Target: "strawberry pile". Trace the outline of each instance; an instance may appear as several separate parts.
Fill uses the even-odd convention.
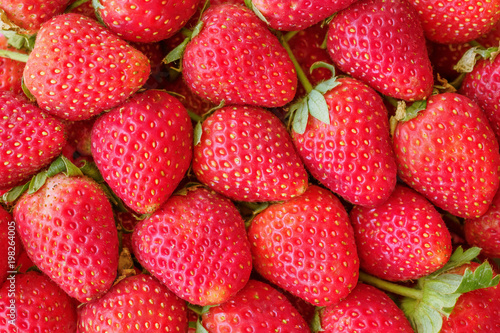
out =
[[[0,332],[188,332],[192,333],[239,332],[414,332],[419,333],[500,332],[500,147],[500,0],[477,2],[422,0],[298,0],[70,1],[7,0],[0,2]]]

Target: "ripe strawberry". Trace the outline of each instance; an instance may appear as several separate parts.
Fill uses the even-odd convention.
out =
[[[84,120],[96,115],[121,103],[138,90],[146,81],[150,73],[150,66],[146,56],[108,31],[97,22],[87,17],[77,14],[71,13],[57,16],[45,23],[37,34],[35,46],[27,61],[23,77],[27,88],[34,96],[39,106],[54,115],[67,120]]]
[[[111,188],[130,208],[139,213],[150,213],[156,210],[173,192],[183,177],[189,167],[192,157],[192,124],[187,112],[180,102],[174,97],[165,92],[157,90],[150,90],[137,94],[126,102],[97,119],[94,125],[91,136],[93,157],[103,177]]]
[[[476,38],[476,41],[481,45],[486,48],[498,46],[500,41],[500,20],[499,20],[490,31],[480,37]]]
[[[18,233],[30,258],[36,266],[53,280],[69,295],[82,302],[86,302],[99,297],[110,288],[116,276],[118,261],[118,239],[111,205],[101,187],[93,180],[84,176],[69,177],[61,173],[47,179],[46,183],[36,192],[24,194],[15,204],[13,214]]]
[[[3,284],[0,290],[0,330],[7,333],[26,332],[52,332],[71,333],[76,332],[77,320],[77,313],[75,303],[67,294],[45,275],[34,271],[23,274],[18,274],[10,280]]]
[[[336,303],[347,295],[355,287],[358,278],[359,262],[352,228],[347,214],[340,201],[329,191],[312,184],[303,195],[292,199],[286,202],[274,204],[257,214],[248,230],[248,237],[251,244],[253,259],[253,264],[256,271],[269,281],[297,296],[317,306],[325,306]]]
[[[459,217],[472,218],[483,215],[488,209],[499,186],[498,169],[500,162],[499,147],[493,131],[485,115],[472,100],[456,93],[444,93],[431,96],[425,109],[417,114],[414,118],[397,124],[393,137],[394,149],[398,166],[398,173],[402,180],[423,195],[435,205]]]
[[[308,183],[308,175],[295,149],[291,138],[284,124],[271,112],[259,107],[243,106],[228,106],[217,110],[203,122],[200,141],[194,147],[193,170],[199,181],[231,199],[238,201],[251,201],[255,202],[287,200],[301,194],[306,190]]]
[[[203,187],[194,187],[174,195],[158,210],[135,227],[132,237],[133,252],[140,263],[179,297],[193,304],[204,305],[220,304],[226,301],[239,291],[248,281],[252,267],[250,248],[246,235],[244,223],[237,209],[231,201]]]
[[[427,275],[443,267],[451,255],[452,251],[451,236],[441,216],[431,203],[415,191],[398,184],[389,199],[383,204],[375,208],[367,208],[356,206],[350,211],[350,218],[353,228],[360,260],[361,269],[384,280],[395,281],[414,280]]]
[[[360,0],[338,13],[329,24],[327,47],[334,64],[344,72],[364,82],[385,95],[409,101],[426,99],[431,93],[433,88],[433,77],[431,65],[427,52],[423,30],[419,23],[416,11],[410,4],[403,0]]]
[[[8,58],[0,57],[0,91],[11,91],[16,94],[22,94],[22,88],[21,81],[23,74],[25,63]],[[14,48],[9,46],[7,39],[0,31],[0,49],[7,50],[24,53],[24,51],[14,49]]]
[[[243,104],[267,107],[279,107],[291,102],[295,95],[297,83],[297,76],[293,65],[286,51],[275,36],[268,30],[265,24],[252,12],[247,8],[240,5],[225,4],[217,6],[211,6],[204,14],[202,20],[204,25],[199,33],[187,44],[183,58],[183,76],[190,88],[197,94],[215,104],[220,104],[223,100],[228,104]]]
[[[202,325],[209,333],[224,332],[269,332],[306,333],[310,332],[308,325],[284,295],[266,283],[254,280],[250,280],[246,286],[230,300],[222,304],[210,308],[206,313],[202,314]]]
[[[383,292],[376,288],[367,284],[359,283],[347,297],[337,304],[326,307],[319,310],[319,314],[321,329],[316,331],[320,331],[326,333],[343,332],[370,333],[375,332],[398,333],[405,332],[412,333],[414,332],[408,320],[401,309],[395,304],[393,300]]]
[[[419,17],[426,36],[431,41],[443,44],[452,44],[468,42],[473,40],[487,32],[500,20],[500,0],[491,0],[472,4],[468,1],[452,0],[441,1],[433,0],[410,0],[409,2],[418,12]]]
[[[0,189],[9,189],[22,183],[42,168],[46,166],[61,153],[63,147],[66,143],[64,132],[64,126],[61,121],[47,114],[21,97],[11,92],[0,92],[0,160]]]
[[[387,110],[382,99],[374,90],[357,80],[345,77],[337,79],[339,84],[324,95],[329,113],[330,125],[310,116],[308,120],[306,129],[303,134],[292,132],[294,142],[307,168],[315,178],[331,190],[352,203],[370,207],[382,204],[390,195],[396,183],[396,168],[394,156],[390,142]]]
[[[166,287],[153,277],[144,274],[140,274],[123,279],[115,285],[102,297],[86,304],[78,309],[78,327],[81,332],[135,332],[142,331],[167,332],[186,332],[188,326],[187,317],[187,308],[185,302],[180,299],[172,293]]]

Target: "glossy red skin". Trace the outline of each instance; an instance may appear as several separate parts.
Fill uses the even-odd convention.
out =
[[[359,262],[353,231],[347,214],[339,199],[329,191],[312,184],[303,195],[285,202],[273,204],[260,213],[254,218],[248,231],[248,237],[251,243],[254,269],[264,278],[283,289],[317,306],[325,306],[337,303],[341,299],[345,297],[355,286],[358,280]]]
[[[442,267],[448,260],[452,252],[451,235],[439,213],[430,202],[417,192],[401,185],[397,185],[390,198],[382,205],[372,209],[355,206],[350,213],[350,219],[353,227],[360,260],[361,269],[384,280],[395,281],[415,280],[431,273]]]
[[[400,333],[405,332],[410,333],[414,332],[409,322],[406,318],[402,310],[382,291],[370,285],[359,283],[347,297],[338,304],[326,307],[320,310],[320,317],[322,332],[327,333],[346,332],[369,333],[375,332],[396,333]]]
[[[380,96],[372,89],[356,79],[346,77],[338,79],[339,85],[326,93],[325,97],[330,115],[330,124],[326,124],[309,115],[306,131],[302,135],[292,131],[293,141],[309,172],[325,186],[348,201],[355,204],[372,207],[382,204],[390,195],[396,183],[396,164],[389,137],[389,127],[387,110]]]
[[[67,294],[45,275],[34,271],[23,274],[17,274],[15,277],[15,287],[8,282],[4,283],[0,289],[0,323],[1,331],[6,333],[29,332],[51,332],[72,333],[76,332],[77,320],[77,314],[75,302]],[[8,323],[10,311],[11,301],[15,301],[16,316],[15,325]],[[12,290],[8,289],[14,289],[14,299],[12,296]]]
[[[13,92],[0,92],[0,161],[0,189],[9,189],[26,181],[39,170],[47,165],[60,154],[66,143],[63,123],[40,109],[23,98],[18,97]]]
[[[310,330],[306,322],[283,294],[278,291],[266,283],[254,280],[250,280],[245,287],[230,300],[217,306],[210,308],[207,312],[202,315],[202,326],[210,333],[271,332],[304,333],[308,333]]]
[[[299,155],[296,151],[289,133],[279,118],[269,111],[259,107],[243,106],[228,106],[217,110],[203,122],[201,140],[194,147],[194,156],[192,168],[199,181],[203,183],[232,200],[256,202],[287,200],[302,194],[308,187],[308,175]]]
[[[54,115],[67,120],[84,120],[116,106],[121,103],[143,86],[150,74],[150,65],[145,55],[111,33],[96,21],[80,14],[70,13],[57,16],[45,23],[37,35],[35,46],[28,59],[23,76],[24,82],[29,91],[34,95],[39,106]]]
[[[29,257],[37,267],[54,281],[68,294],[81,302],[85,302],[102,296],[111,286],[117,274],[118,262],[118,238],[111,205],[101,187],[93,180],[84,176],[80,177],[68,177],[61,173],[48,179],[43,187],[33,194],[25,193],[15,204],[13,214],[19,236]]]
[[[217,6],[211,6],[204,14],[202,19],[204,25],[199,34],[190,41],[186,47],[183,58],[183,75],[189,87],[198,95],[218,106],[224,99],[226,105],[233,104],[250,105],[266,107],[280,107],[292,101],[296,93],[297,77],[294,67],[286,51],[277,38],[268,29],[264,22],[259,19],[254,13],[244,6],[231,4],[226,4]]]
[[[91,135],[92,147],[91,151],[97,166],[109,186],[131,209],[138,213],[152,213],[157,209],[168,199],[184,176],[190,165],[192,159],[193,131],[191,121],[185,108],[177,99],[164,91],[154,90],[147,90],[134,96],[126,102],[97,119],[93,127]]]
[[[433,77],[431,64],[427,52],[423,30],[419,23],[416,11],[405,0],[360,0],[338,13],[332,20],[329,25],[327,48],[334,63],[344,72],[364,82],[381,93],[395,98],[410,101],[426,99],[431,93],[433,88]]]
[[[223,303],[240,290],[248,281],[252,267],[251,254],[243,220],[234,204],[228,199],[203,187],[197,187],[184,190],[186,193],[175,194],[158,210],[135,227],[132,237],[133,252],[141,265],[162,282],[179,297],[191,303],[204,306]]]
[[[123,279],[114,286],[102,297],[86,304],[78,309],[78,327],[81,332],[91,331],[114,332],[118,329],[121,332],[138,332],[142,330],[148,330],[158,332],[186,332],[188,327],[186,303],[173,294],[167,287],[150,275],[140,274]]]

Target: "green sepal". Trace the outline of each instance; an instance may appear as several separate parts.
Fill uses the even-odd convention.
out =
[[[308,105],[308,98],[307,96],[297,103],[293,104],[290,108],[290,113],[293,114],[293,120],[292,125],[293,131],[299,134],[303,134],[307,127],[308,118],[309,114]]]
[[[0,32],[6,37],[9,45],[19,50],[25,50],[29,52],[33,50],[35,44],[36,38],[36,34],[25,34],[10,30],[1,30]],[[26,62],[26,60],[21,59],[17,61]],[[16,60],[18,59],[13,59]]]
[[[330,125],[330,119],[328,106],[325,98],[323,94],[314,88],[309,94],[307,101],[307,106],[311,115],[322,122]]]
[[[255,15],[267,25],[269,25],[269,22],[265,17],[260,11],[258,8],[253,5],[252,0],[244,0],[245,5],[255,13]]]
[[[29,55],[22,53],[10,50],[0,49],[0,57],[5,58],[11,59],[16,61],[26,63],[28,60]]]
[[[3,194],[2,199],[3,203],[9,204],[15,202],[22,194],[28,190],[29,186],[29,182],[22,185],[20,185],[13,188],[7,192]]]
[[[201,322],[201,318],[198,318],[197,322],[196,320],[196,332],[194,333],[209,333],[208,330],[206,330],[203,326]]]
[[[193,32],[187,33],[188,37],[187,37],[177,46],[171,51],[167,54],[167,56],[163,59],[163,63],[168,64],[172,63],[178,60],[181,60],[187,45],[195,36],[197,36],[203,27],[204,23],[200,19],[198,22],[192,31]],[[182,31],[187,32],[185,31],[189,31],[183,27]]]
[[[324,331],[324,330],[321,325],[321,317],[320,313],[322,309],[321,307],[317,307],[315,310],[313,317],[310,322],[309,324],[310,330],[313,333],[320,332]]]
[[[202,134],[203,132],[202,128],[202,124],[200,121],[196,123],[194,130],[194,146],[198,145],[200,143]]]
[[[104,26],[106,26],[101,15],[100,10],[101,9],[105,8],[100,2],[100,0],[92,0],[92,5],[94,9],[94,12],[98,22]]]
[[[21,87],[24,94],[28,99],[29,101],[34,102],[36,101],[36,99],[35,97],[27,87],[24,81],[24,78],[22,78],[21,81]]]
[[[492,62],[497,55],[498,55],[499,51],[499,47],[493,47],[485,49],[479,46],[474,46],[469,49],[465,52],[461,58],[453,68],[455,70],[460,73],[468,73],[472,72],[478,60],[483,59],[490,59]]]

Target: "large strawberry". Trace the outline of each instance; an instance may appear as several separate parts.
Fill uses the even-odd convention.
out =
[[[442,93],[431,97],[428,101],[425,109],[397,124],[393,137],[394,148],[398,166],[398,173],[401,179],[437,206],[459,217],[472,218],[480,216],[487,211],[499,186],[498,166],[500,162],[499,147],[494,133],[481,109],[470,99],[456,93]]]
[[[431,65],[427,52],[424,35],[416,11],[410,4],[403,0],[361,0],[336,14],[329,25],[327,45],[331,57],[335,64],[344,72],[363,81],[383,94],[396,98],[410,101],[425,99],[431,94],[433,87],[433,78]]]
[[[120,104],[139,89],[146,81],[150,73],[150,65],[146,56],[106,29],[93,19],[77,14],[71,13],[57,16],[45,23],[37,34],[35,46],[28,59],[23,76],[27,88],[35,98],[40,107],[61,118],[72,120],[83,120]]]
[[[286,51],[275,36],[268,30],[265,24],[249,9],[241,5],[226,4],[211,7],[205,12],[202,19],[203,25],[200,32],[187,44],[183,58],[183,76],[190,88],[198,95],[216,104],[224,101],[228,104],[244,104],[268,107],[275,107],[282,106],[292,101],[295,95],[297,83],[297,76],[293,65]]]
[[[273,201],[286,200],[301,194],[306,190],[308,183],[308,175],[288,133],[284,124],[273,113],[260,107],[242,106],[228,106],[217,110],[204,121],[201,129],[202,133],[199,141],[194,147],[193,170],[199,180],[213,189],[234,200],[241,201]]]
[[[141,213],[150,213],[156,210],[171,195],[189,167],[192,157],[192,124],[187,112],[181,103],[174,97],[163,91],[155,90],[149,90],[137,94],[128,101],[97,119],[93,127],[91,136],[92,146],[92,154],[97,165],[107,183],[126,204],[135,211]]]
[[[254,267],[258,273],[271,282],[297,296],[317,306],[323,306],[334,304],[349,294],[356,284],[358,279],[359,261],[352,227],[345,209],[338,198],[329,191],[313,184],[303,195],[282,203],[277,203],[270,206],[255,216],[248,231],[248,237],[251,244]]]
[[[193,187],[174,195],[156,212],[136,226],[132,238],[133,252],[141,264],[178,296],[194,304],[209,305],[223,303],[239,291],[248,281],[252,267],[252,258],[243,220],[235,205],[228,199],[203,187]]]

